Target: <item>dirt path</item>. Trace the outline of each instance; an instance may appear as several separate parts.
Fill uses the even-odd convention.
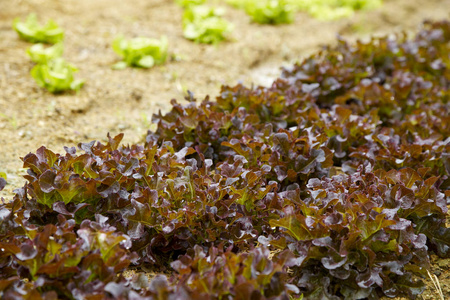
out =
[[[450,0],[386,0],[384,6],[375,11],[359,13],[351,19],[329,22],[316,21],[305,14],[299,13],[294,24],[279,26],[265,26],[252,24],[243,12],[228,7],[226,18],[234,24],[233,40],[216,46],[198,45],[182,38],[181,20],[182,10],[171,0],[136,0],[132,2],[113,0],[22,0],[0,0],[0,172],[7,172],[9,186],[0,193],[0,197],[10,198],[13,190],[23,184],[20,158],[44,145],[56,152],[63,152],[63,145],[70,146],[92,140],[104,140],[108,132],[114,135],[120,132],[125,132],[125,143],[141,142],[151,123],[151,115],[159,110],[168,111],[170,98],[182,99],[186,89],[191,90],[200,99],[208,95],[214,96],[218,93],[222,84],[234,85],[239,81],[246,83],[267,84],[278,75],[279,67],[301,58],[327,44],[334,44],[337,32],[349,39],[366,38],[370,35],[416,30],[424,19],[442,19],[450,17]],[[52,18],[66,30],[65,49],[64,57],[80,69],[77,77],[86,79],[86,84],[79,94],[55,96],[37,87],[29,72],[33,65],[25,53],[30,44],[21,41],[11,27],[12,20],[17,17],[24,19],[30,12],[35,12],[41,20]],[[148,70],[130,69],[114,71],[109,67],[119,59],[111,49],[111,42],[119,33],[127,37],[146,36],[151,37],[168,36],[172,58],[167,64]]]

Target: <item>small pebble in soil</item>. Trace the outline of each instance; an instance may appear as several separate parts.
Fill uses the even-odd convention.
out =
[[[124,129],[128,128],[128,125],[124,124],[118,124],[117,127],[119,130],[124,130]]]
[[[139,90],[135,89],[137,90],[133,90],[131,94],[131,98],[137,101],[140,101],[142,99],[143,95],[143,91]]]
[[[18,136],[22,138],[28,138],[32,137],[32,135],[31,131],[24,131],[22,130],[18,132]]]

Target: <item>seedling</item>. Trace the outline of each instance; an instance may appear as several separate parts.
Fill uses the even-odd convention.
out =
[[[44,44],[39,43],[32,46],[27,50],[27,52],[33,62],[40,64],[46,63],[51,60],[62,56],[64,48],[62,43],[58,43],[50,47],[45,48]]]
[[[129,66],[134,67],[149,68],[163,63],[167,60],[168,40],[166,36],[162,36],[160,40],[144,37],[140,37],[129,40],[125,40],[121,35],[114,40],[112,46],[114,51],[124,59],[124,60],[113,65],[113,69],[123,69]]]
[[[35,79],[39,86],[45,88],[52,93],[60,93],[68,90],[72,90],[77,91],[81,88],[84,83],[84,80],[75,80],[73,75],[77,70],[74,66],[68,63],[62,58],[56,58],[49,61],[45,64],[39,64],[34,67],[31,71],[31,76]]]
[[[232,31],[233,27],[232,24],[222,18],[224,10],[219,8],[213,8],[201,5],[203,6],[197,6],[189,7],[184,13],[183,17],[184,37],[199,43],[216,44],[223,40],[225,40],[228,33]]]
[[[378,7],[382,4],[382,0],[285,0],[290,4],[297,10],[305,11],[315,18],[326,21],[329,20],[334,20],[349,17],[353,15],[356,10],[363,10],[374,9]]]
[[[54,44],[59,42],[63,40],[64,36],[64,32],[52,19],[48,20],[47,24],[43,26],[38,23],[36,14],[30,14],[27,18],[25,22],[21,22],[19,18],[16,18],[13,22],[13,28],[18,34],[20,38],[26,41],[34,43],[43,43]]]
[[[194,5],[201,5],[205,3],[207,1],[205,0],[176,0],[175,2],[179,5],[185,8]]]
[[[254,22],[262,24],[275,24],[292,23],[294,19],[294,10],[292,6],[285,0],[250,0],[242,1],[230,0],[230,3],[242,7],[252,19]]]
[[[348,17],[354,14],[354,10],[362,10],[373,9],[381,5],[382,0],[227,0],[227,3],[241,9],[244,9],[254,22],[265,24],[274,24],[291,23],[294,19],[294,13],[298,10],[307,12],[314,17],[321,20],[333,20]]]

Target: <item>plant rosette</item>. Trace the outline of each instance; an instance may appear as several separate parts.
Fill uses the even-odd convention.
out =
[[[184,8],[191,6],[197,5],[201,5],[205,3],[207,1],[205,0],[176,0],[175,2],[179,5],[183,7]]]
[[[13,28],[18,34],[20,38],[26,41],[34,43],[41,43],[54,44],[60,42],[64,39],[64,31],[59,27],[57,23],[50,19],[47,23],[43,26],[38,23],[36,14],[30,14],[27,18],[25,22],[21,22],[20,18],[16,18],[13,22]]]
[[[38,64],[31,70],[31,74],[38,84],[40,86],[55,94],[70,90],[78,91],[82,86],[84,84],[84,80],[75,80],[73,74],[78,70],[74,66],[67,62],[62,58],[56,58],[49,61],[45,64]]]
[[[248,1],[245,7],[246,12],[251,17],[254,22],[262,24],[274,24],[272,25],[292,23],[294,20],[294,10],[286,1],[282,0],[265,0],[263,1]]]
[[[162,64],[166,61],[168,52],[168,40],[166,36],[162,36],[160,40],[156,39],[144,37],[139,37],[127,40],[121,36],[114,39],[112,46],[114,51],[123,58],[123,60],[113,65],[112,69],[125,69],[127,66],[145,68],[150,68],[156,65]]]
[[[53,59],[61,57],[63,53],[64,48],[62,43],[58,43],[50,47],[46,48],[44,44],[40,43],[32,46],[27,50],[27,53],[33,62],[40,64],[44,64]]]
[[[225,11],[221,8],[213,8],[201,5],[202,6],[194,6],[185,10],[183,17],[183,33],[185,38],[192,40],[198,43],[216,44],[226,39],[228,34],[233,30],[233,25],[221,17]]]
[[[288,3],[293,6],[295,10],[305,11],[315,18],[324,21],[330,21],[345,18],[351,17],[355,11],[360,10],[369,10],[378,8],[382,4],[382,0],[331,0],[333,1],[325,0],[287,0]]]

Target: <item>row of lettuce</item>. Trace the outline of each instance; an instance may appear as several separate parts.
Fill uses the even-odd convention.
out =
[[[44,147],[23,157],[27,184],[16,191],[15,197],[0,207],[0,295],[6,299],[201,299],[377,299],[382,296],[416,298],[425,288],[422,281],[430,267],[430,254],[450,257],[450,230],[446,225],[450,195],[450,62],[448,58],[450,43],[450,22],[429,23],[411,40],[402,35],[351,44],[341,40],[335,48],[326,49],[285,70],[270,88],[223,87],[217,99],[197,102],[190,93],[187,105],[182,105],[173,100],[171,112],[153,116],[158,128],[147,135],[145,144],[121,146],[122,135],[109,137],[106,144],[91,142],[65,148],[66,154],[57,154]],[[149,280],[146,273],[160,273]],[[135,270],[131,277],[126,270]]]
[[[26,51],[31,59],[36,64],[32,69],[30,73],[40,87],[44,88],[50,92],[55,94],[67,91],[79,91],[84,84],[84,80],[76,79],[74,73],[78,71],[74,65],[66,61],[63,57],[64,45],[63,47],[64,34],[64,30],[57,25],[51,18],[45,25],[39,25],[36,14],[30,14],[24,23],[17,19],[14,20],[13,27],[21,39],[35,44]],[[112,69],[125,69],[127,66],[145,68],[150,68],[156,65],[162,64],[166,61],[168,54],[168,42],[167,37],[163,36],[160,40],[143,37],[139,37],[129,40],[124,39],[123,36],[119,36],[112,42],[112,48],[123,60],[113,65]],[[53,44],[51,47],[44,44]]]
[[[52,93],[61,93],[67,91],[79,91],[85,80],[75,79],[74,74],[77,70],[75,66],[63,59],[63,47],[64,31],[57,23],[50,19],[45,25],[39,25],[36,14],[30,14],[24,23],[15,18],[13,27],[21,39],[36,44],[27,50],[30,57],[36,64],[31,71],[31,75],[40,87],[44,88]],[[380,0],[372,1],[349,0],[343,1],[305,1],[292,0],[288,1],[282,0],[260,0],[232,1],[228,1],[228,3],[245,10],[252,18],[254,22],[265,24],[272,24],[291,23],[294,19],[294,6],[299,9],[323,12],[318,14],[311,13],[318,16],[322,15],[327,16],[332,12],[336,12],[338,16],[345,16],[357,9],[373,8],[379,5]],[[175,0],[178,4],[184,7],[183,20],[183,37],[198,43],[216,44],[228,38],[234,26],[223,18],[224,8],[208,5],[205,0]],[[168,55],[168,40],[165,35],[158,39],[143,37],[139,37],[127,40],[123,36],[119,36],[113,41],[112,48],[123,60],[113,65],[112,69],[123,69],[129,67],[150,68],[164,63]],[[55,44],[51,47],[47,47],[43,44]]]

